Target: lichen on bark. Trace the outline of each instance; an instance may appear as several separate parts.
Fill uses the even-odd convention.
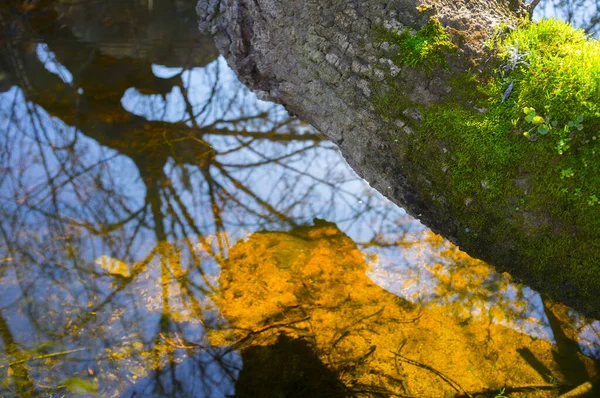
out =
[[[595,298],[600,294],[599,266],[593,262],[600,254],[600,214],[596,205],[600,192],[594,159],[597,142],[598,116],[594,98],[600,75],[596,69],[565,69],[561,59],[578,60],[577,66],[598,57],[598,46],[564,24],[549,22],[537,25],[528,23],[527,5],[521,1],[419,1],[415,0],[337,1],[237,0],[233,1],[201,0],[198,7],[202,29],[212,32],[218,47],[243,82],[264,97],[285,105],[287,109],[309,122],[339,145],[349,164],[374,187],[428,226],[471,254],[486,261],[557,300],[562,301],[589,316],[600,317],[600,306]],[[530,121],[523,109],[536,108]],[[432,38],[449,36],[431,47]],[[586,95],[572,95],[566,90],[570,87]],[[553,75],[551,64],[560,69]],[[567,101],[566,111],[558,102]],[[560,147],[571,146],[560,155]]]

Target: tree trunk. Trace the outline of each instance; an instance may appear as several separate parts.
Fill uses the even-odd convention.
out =
[[[595,195],[600,196],[600,183],[594,176],[597,161],[590,160],[598,142],[592,137],[600,124],[600,113],[593,99],[599,86],[600,73],[582,77],[584,82],[592,81],[580,98],[558,93],[561,103],[541,94],[560,87],[568,71],[548,69],[547,84],[532,83],[539,74],[533,63],[553,59],[551,45],[561,49],[578,41],[579,33],[556,22],[537,30],[525,22],[529,15],[526,3],[518,0],[427,0],[350,0],[200,0],[197,10],[200,16],[200,27],[214,36],[218,48],[242,81],[263,98],[280,103],[338,144],[351,167],[381,193],[404,208],[407,212],[472,255],[495,265],[499,271],[509,271],[515,278],[589,316],[599,317],[600,268],[595,259],[600,257],[600,216]],[[583,41],[595,57],[600,57],[596,43]],[[571,103],[572,115],[562,110]],[[547,51],[535,52],[538,43]]]

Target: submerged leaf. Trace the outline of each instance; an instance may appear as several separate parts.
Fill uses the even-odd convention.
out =
[[[106,270],[109,274],[114,275],[118,275],[127,278],[131,276],[131,273],[128,264],[119,260],[113,258],[106,255],[102,255],[95,260],[95,264],[100,265],[102,269]]]
[[[75,394],[94,393],[98,390],[97,384],[88,381],[83,379],[74,377],[71,377],[64,380],[61,386],[65,388],[70,392]]]

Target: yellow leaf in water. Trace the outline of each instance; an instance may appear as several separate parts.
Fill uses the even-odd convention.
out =
[[[106,255],[102,255],[95,260],[95,264],[100,265],[102,269],[106,270],[109,274],[114,275],[118,275],[127,278],[131,276],[130,268],[126,263],[108,256]]]
[[[136,341],[134,342],[133,342],[132,346],[135,350],[139,350],[143,349],[143,344],[141,342],[137,341]]]
[[[93,393],[97,391],[98,387],[95,383],[90,382],[86,380],[74,377],[66,379],[61,385],[66,388],[70,393],[77,394],[88,394]]]
[[[9,367],[7,371],[7,375],[8,377],[12,376],[14,372],[13,371],[11,367]]]

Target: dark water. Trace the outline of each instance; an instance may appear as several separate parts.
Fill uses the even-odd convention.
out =
[[[0,396],[141,396],[220,397],[227,395],[261,397],[412,396],[556,396],[597,375],[600,324],[544,299],[436,236],[368,186],[349,169],[335,146],[278,106],[260,101],[239,83],[208,40],[196,31],[192,1],[82,2],[8,0],[0,8]]]

